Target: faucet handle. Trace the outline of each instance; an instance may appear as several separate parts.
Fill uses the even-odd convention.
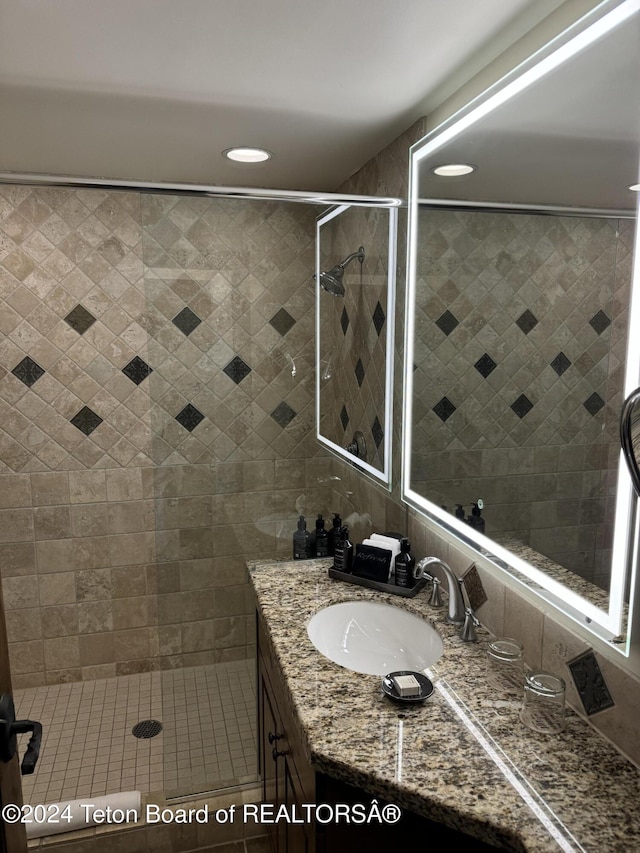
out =
[[[474,611],[468,606],[465,610],[465,620],[460,634],[461,638],[464,642],[477,642],[477,635],[475,629],[480,626],[480,622],[475,615]]]
[[[444,606],[444,602],[442,598],[441,587],[441,580],[433,576],[429,576],[429,578],[432,582],[432,590],[430,598],[428,602],[430,606],[437,608]]]

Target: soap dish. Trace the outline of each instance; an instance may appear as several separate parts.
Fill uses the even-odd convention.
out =
[[[432,683],[427,677],[420,673],[415,671],[397,671],[385,675],[382,680],[382,692],[392,700],[402,703],[416,703],[423,702],[432,695],[434,688]],[[404,675],[413,675],[420,685],[420,693],[414,696],[406,697],[399,695],[392,679],[397,676],[402,676]]]

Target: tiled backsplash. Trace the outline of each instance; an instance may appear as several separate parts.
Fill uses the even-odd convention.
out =
[[[9,186],[0,188],[0,374],[0,502],[0,555],[14,681],[19,687],[245,657],[252,649],[252,620],[244,560],[251,556],[289,554],[297,510],[307,505],[309,514],[327,510],[324,470],[314,465],[313,297],[315,207],[305,205]]]

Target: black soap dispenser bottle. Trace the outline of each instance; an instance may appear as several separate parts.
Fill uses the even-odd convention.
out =
[[[338,538],[336,539],[334,557],[334,569],[347,573],[351,573],[351,568],[353,556],[353,546],[349,539],[348,526],[343,526],[340,530]]]
[[[413,572],[415,564],[415,560],[410,553],[410,543],[408,539],[402,538],[400,545],[400,552],[395,559],[395,581],[396,585],[401,587],[410,588],[414,586],[415,580]]]
[[[293,535],[293,560],[304,560],[312,557],[311,549],[311,536],[309,532],[306,528],[306,519],[301,514],[297,524],[297,529]]]
[[[338,513],[334,513],[334,515],[331,529],[328,532],[328,556],[334,556],[335,552],[336,543],[340,537],[342,525],[341,517]]]
[[[328,546],[328,537],[323,516],[319,514],[316,521],[315,540],[315,556],[319,558],[325,557],[329,555]]]
[[[480,499],[475,503],[473,504],[471,514],[467,519],[467,521],[471,527],[481,533],[485,533],[485,519],[481,516],[481,512],[484,507],[483,501]]]

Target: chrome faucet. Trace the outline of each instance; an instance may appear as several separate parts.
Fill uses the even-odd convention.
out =
[[[461,585],[453,571],[445,562],[436,557],[425,557],[418,562],[415,567],[415,575],[419,578],[425,576],[429,579],[433,580],[433,576],[426,570],[432,567],[438,567],[442,569],[447,579],[449,600],[446,621],[456,625],[462,625],[465,621],[465,606],[462,594]]]

